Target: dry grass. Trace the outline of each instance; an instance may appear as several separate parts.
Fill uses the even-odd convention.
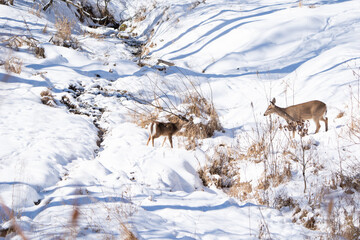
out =
[[[342,118],[345,114],[345,112],[344,111],[340,111],[336,117],[336,119]]]
[[[269,192],[271,193],[275,188],[282,184],[285,184],[290,181],[292,176],[290,168],[290,164],[284,165],[282,170],[279,163],[277,163],[272,166],[267,162],[269,170],[264,172],[262,178],[259,179],[256,186],[253,189],[253,196],[259,204],[269,206],[272,202],[275,208],[281,209],[283,207],[289,207],[294,208],[293,200],[288,197],[278,196],[273,199],[269,199]]]
[[[29,13],[34,15],[38,17],[42,17],[41,16],[42,7],[41,4],[33,4],[32,8],[30,10],[29,8]]]
[[[96,143],[99,148],[104,140],[105,136],[105,135],[107,132],[107,130],[103,128],[95,121],[94,120],[94,125],[97,127],[98,131],[98,138],[96,142]]]
[[[70,112],[77,110],[77,108],[78,108],[76,103],[72,100],[70,100],[69,96],[64,95],[64,97],[63,95],[60,101],[62,103],[68,108]]]
[[[64,40],[71,40],[71,35],[72,29],[74,25],[74,22],[70,21],[67,17],[58,17],[56,18],[55,27],[57,31],[57,36]]]
[[[317,228],[316,223],[316,221],[314,217],[311,217],[305,221],[304,226],[309,229],[314,230],[318,229]]]
[[[274,207],[279,210],[285,207],[289,207],[290,209],[294,209],[299,206],[298,205],[294,200],[293,198],[286,196],[278,195],[274,200]]]
[[[354,142],[355,144],[359,144],[360,142],[360,117],[358,117],[355,115],[353,115],[349,124],[348,125],[349,132],[349,136],[348,136],[350,140]]]
[[[246,152],[246,155],[242,155],[242,159],[244,159],[252,161],[252,160],[256,162],[254,163],[258,163],[262,161],[263,159],[264,154],[267,150],[267,146],[265,145],[265,141],[264,136],[261,136],[258,140],[253,142],[248,148]]]
[[[328,205],[328,210],[327,208],[328,213],[327,224],[328,229],[327,234],[328,239],[344,239],[351,240],[360,238],[360,225],[357,210],[353,206],[350,212],[345,209],[345,207],[336,207],[334,201],[335,200],[331,200]]]
[[[146,7],[141,7],[143,8],[139,8],[141,9],[136,13],[134,19],[132,20],[136,23],[140,22],[146,19],[146,15],[147,9]]]
[[[6,59],[4,65],[6,72],[11,73],[11,72],[13,73],[20,74],[22,70],[22,64],[23,64],[21,59],[17,57],[8,57],[10,58]]]
[[[48,28],[47,30],[48,26],[46,23],[43,29],[42,28],[42,33],[45,34],[48,32]]]
[[[194,149],[198,144],[197,140],[212,137],[215,131],[219,131],[222,130],[218,115],[215,109],[214,105],[205,98],[198,94],[190,94],[183,99],[183,104],[185,104],[186,108],[187,115],[193,120],[196,118],[202,120],[196,122],[192,121],[184,127],[184,130],[180,133],[187,138],[187,149]]]
[[[143,111],[129,111],[129,114],[133,122],[139,126],[143,128],[145,128],[150,125],[150,123],[157,120],[159,115],[159,111],[157,110],[153,111],[155,112]]]
[[[6,42],[7,43],[6,46],[16,51],[20,50],[18,49],[24,46],[27,46],[29,50],[34,52],[36,57],[41,58],[45,58],[45,51],[43,47],[40,47],[38,46],[39,42],[35,39],[31,37],[25,36],[14,36],[2,42]]]
[[[47,57],[45,55],[45,49],[42,47],[38,47],[37,45],[34,49],[35,56],[38,58],[43,58]]]
[[[299,0],[298,5],[299,7],[303,7],[301,6],[303,5],[302,0]]]
[[[126,240],[136,240],[138,239],[134,234],[127,226],[127,225],[121,222],[120,225],[123,235],[124,233],[123,239]]]
[[[353,174],[355,175],[346,175],[343,173],[340,173],[336,174],[336,180],[335,180],[338,186],[345,190],[345,191],[350,193],[349,189],[350,190],[356,191],[360,193],[360,175],[355,173]]]
[[[196,8],[198,6],[202,3],[204,4],[206,1],[207,0],[198,1],[200,0],[193,2],[188,8],[187,10],[189,11]]]
[[[214,148],[214,153],[211,153],[211,158],[210,156],[206,157],[208,158],[207,164],[204,167],[199,169],[198,172],[199,176],[202,181],[204,186],[209,186],[213,185],[219,188],[228,188],[232,187],[235,182],[235,179],[238,174],[236,166],[235,167],[236,160],[234,157],[233,148],[223,145],[219,145]]]
[[[239,199],[242,201],[244,201],[250,198],[251,198],[251,193],[253,192],[253,188],[252,187],[251,182],[247,181],[248,182],[241,182],[237,180],[233,184],[229,189],[229,190],[227,193],[231,196]]]
[[[0,237],[7,237],[7,235],[15,232],[22,240],[27,240],[28,238],[24,235],[23,231],[20,227],[16,221],[16,217],[14,215],[13,211],[10,211],[8,207],[4,204],[3,200],[0,197],[0,211],[4,213],[6,218],[7,219],[11,220],[11,224],[9,228],[5,229],[0,229]]]
[[[360,144],[360,68],[356,67],[356,68],[352,69],[353,75],[356,79],[357,83],[357,89],[354,90],[351,85],[350,88],[350,119],[350,123],[348,124],[349,132],[349,136],[350,140],[354,142],[356,144]]]
[[[46,89],[48,90],[45,90],[40,93],[41,101],[43,104],[53,107],[57,106],[56,105],[54,97],[52,94],[50,89]]]
[[[51,40],[55,45],[67,47],[71,47],[75,49],[78,48],[78,43],[77,39],[76,39],[71,36],[72,30],[75,24],[75,22],[69,20],[67,17],[63,16],[64,17],[58,17],[56,18],[55,27],[57,31],[55,35],[53,36]]]
[[[344,238],[349,240],[354,239],[359,239],[360,237],[360,229],[358,220],[355,215],[355,213],[348,213],[346,210],[345,212],[345,222],[343,226],[343,230],[341,234]],[[358,225],[355,225],[356,224]]]
[[[288,163],[285,165],[284,163],[282,171],[280,170],[277,171],[266,176],[266,180],[270,183],[271,183],[273,187],[275,187],[279,186],[279,185],[290,181],[291,179],[292,174],[291,173],[291,165],[292,164]]]
[[[98,40],[102,40],[105,39],[105,35],[103,34],[98,33],[90,31],[85,31],[84,34],[84,36],[89,36],[93,38]]]

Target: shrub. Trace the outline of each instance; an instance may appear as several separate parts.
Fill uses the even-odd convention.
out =
[[[191,120],[189,124],[185,125],[184,130],[180,132],[183,136],[187,137],[187,149],[194,149],[198,144],[197,140],[212,137],[217,130],[219,131],[222,129],[218,115],[213,104],[209,102],[206,98],[198,94],[189,94],[183,101],[184,107],[186,114]]]

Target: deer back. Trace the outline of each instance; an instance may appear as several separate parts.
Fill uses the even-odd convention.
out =
[[[300,104],[295,105],[284,108],[285,112],[292,117],[297,121],[312,119],[314,118],[318,118],[322,116],[326,113],[326,104],[320,101],[316,100],[312,101],[311,101]]]
[[[168,123],[160,122],[156,121],[156,122],[151,123],[149,127],[150,134],[155,137],[163,136],[167,136],[175,134],[176,132],[180,130],[180,128],[177,124],[169,122]]]
[[[158,123],[158,125],[160,130],[163,134],[164,135],[173,134],[178,131],[178,130],[177,126],[173,123],[169,122],[170,123]]]

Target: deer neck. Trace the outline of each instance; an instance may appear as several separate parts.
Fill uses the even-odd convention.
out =
[[[279,116],[283,118],[288,122],[295,121],[295,119],[289,115],[286,111],[286,108],[283,108],[275,106],[275,111]]]
[[[175,125],[173,125],[175,129],[174,128],[175,132],[179,131],[182,127],[183,124],[179,121],[175,123],[173,124]]]

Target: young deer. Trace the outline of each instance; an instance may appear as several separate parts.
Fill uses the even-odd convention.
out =
[[[319,122],[320,120],[325,122],[325,130],[328,131],[328,118],[324,117],[327,111],[327,108],[325,103],[316,100],[303,103],[287,107],[288,108],[282,108],[275,105],[276,101],[274,97],[264,114],[265,117],[270,114],[275,113],[286,120],[288,124],[293,122],[302,121],[313,119],[316,125],[316,129],[315,133],[319,133],[318,132],[321,126]],[[295,130],[293,130],[293,137],[295,133]]]
[[[147,142],[147,146],[149,144],[150,140],[152,141],[152,145],[154,148],[154,139],[159,137],[161,136],[165,136],[162,146],[163,146],[166,140],[166,136],[168,138],[172,149],[173,148],[172,137],[175,134],[181,129],[184,124],[184,121],[179,121],[175,123],[169,122],[167,123],[155,121],[151,122],[148,129],[149,129],[149,137]],[[188,120],[183,119],[187,122]]]

